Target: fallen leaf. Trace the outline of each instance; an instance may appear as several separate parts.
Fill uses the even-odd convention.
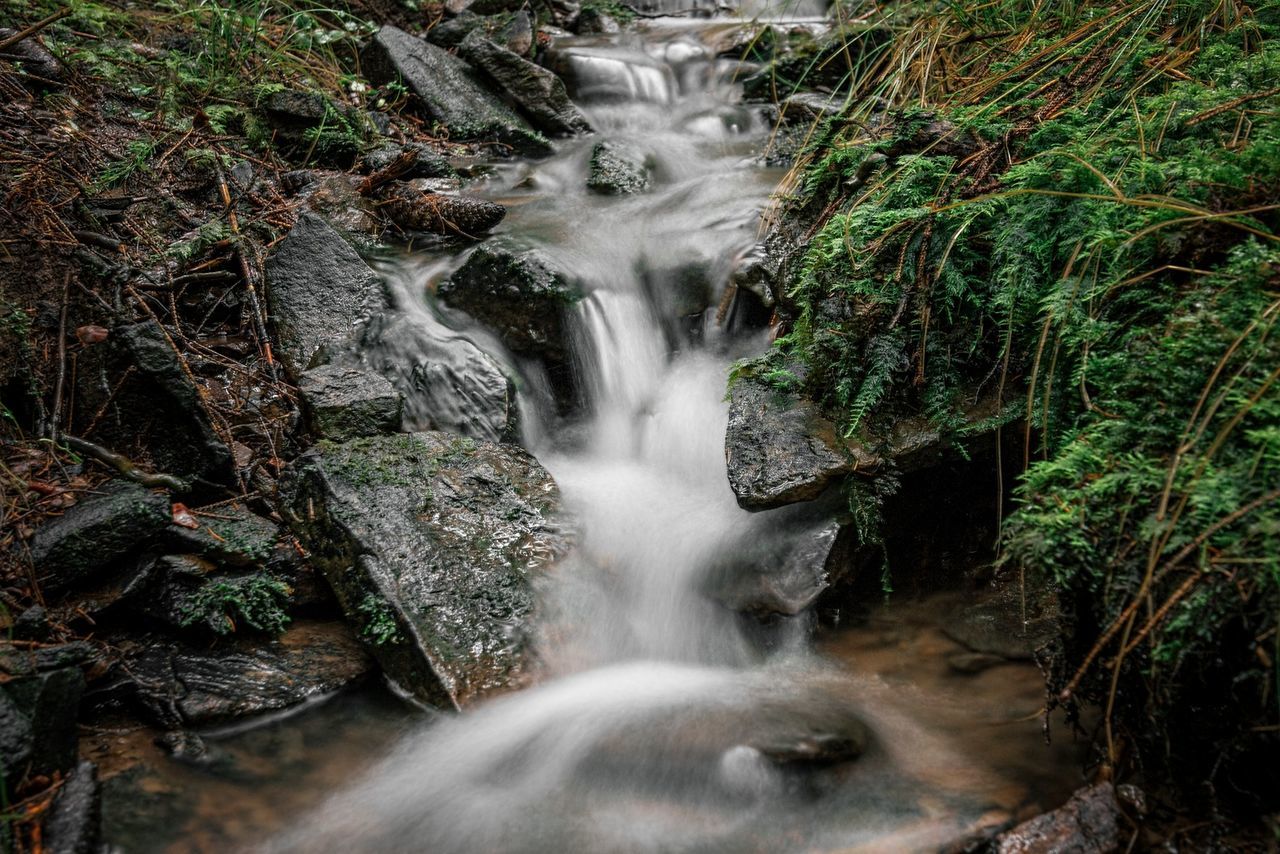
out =
[[[175,502],[172,506],[172,521],[176,524],[183,527],[191,529],[200,529],[200,524],[186,506],[179,502]]]
[[[104,327],[96,325],[85,325],[77,328],[75,333],[78,339],[82,344],[87,345],[97,344],[107,340],[109,336],[109,330]]]

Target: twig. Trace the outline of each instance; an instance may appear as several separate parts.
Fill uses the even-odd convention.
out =
[[[47,27],[70,15],[72,10],[68,7],[64,7],[53,14],[0,41],[0,51],[4,51],[10,47],[36,34]]]
[[[66,332],[69,297],[69,289],[72,273],[68,270],[64,277],[64,284],[59,326],[59,332],[57,344],[58,366],[55,385],[53,409],[47,433],[50,439],[56,446],[62,415],[63,390],[66,371]]]
[[[273,380],[278,379],[278,370],[272,354],[271,344],[266,326],[265,319],[243,247],[239,244],[240,232],[237,216],[235,212],[226,178],[220,166],[217,173],[220,195],[225,206],[230,228],[237,241],[235,250],[247,288],[256,336],[263,356]]]
[[[190,492],[191,487],[188,482],[173,475],[162,473],[148,473],[141,470],[129,459],[102,446],[73,436],[63,436],[63,442],[72,450],[89,455],[113,468],[125,477],[147,487],[163,487],[178,493]]]

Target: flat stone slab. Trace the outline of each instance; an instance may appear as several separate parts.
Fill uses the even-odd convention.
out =
[[[558,519],[559,491],[551,476],[523,449],[436,432],[357,439],[343,444],[323,443],[298,460],[281,483],[289,520],[336,592],[341,605],[389,676],[421,699],[443,707],[457,707],[519,683],[528,665],[525,637],[533,608],[532,580],[568,550],[569,541]]]

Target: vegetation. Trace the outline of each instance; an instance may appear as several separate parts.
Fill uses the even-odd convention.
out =
[[[843,114],[816,126],[794,180],[789,219],[810,224],[807,248],[789,272],[785,334],[758,373],[795,383],[828,407],[848,436],[874,443],[898,417],[922,413],[953,435],[1017,431],[1027,440],[1021,482],[1003,537],[1002,565],[1054,581],[1063,608],[1064,648],[1051,664],[1051,706],[1102,708],[1102,771],[1203,782],[1214,804],[1247,796],[1273,801],[1280,725],[1280,342],[1272,329],[1280,314],[1280,9],[1223,0],[1061,4],[998,0],[984,4],[887,4],[817,52],[813,72],[835,79],[847,99]],[[863,513],[878,497],[859,489],[853,503]]]
[[[181,622],[182,626],[205,625],[218,634],[224,635],[236,632],[240,623],[260,632],[277,635],[283,632],[290,621],[286,608],[291,590],[282,581],[263,574],[256,574],[238,578],[207,582],[193,593],[183,608]]]

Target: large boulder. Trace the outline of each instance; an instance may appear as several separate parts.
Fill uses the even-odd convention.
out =
[[[467,63],[438,47],[389,25],[381,28],[362,53],[363,70],[374,82],[383,83],[401,81],[415,93],[430,117],[448,127],[451,138],[460,140],[497,141],[522,154],[542,156],[552,153],[550,143],[503,103],[499,97],[483,85]]]
[[[586,119],[569,98],[563,82],[555,73],[520,56],[486,38],[480,30],[473,30],[461,43],[459,51],[466,60],[486,74],[493,83],[512,100],[537,128],[548,134],[565,136],[591,132],[591,128]]]
[[[265,268],[268,302],[277,334],[277,353],[284,364],[296,377],[309,368],[329,360],[332,352],[343,349],[351,342],[359,327],[384,305],[382,280],[363,260],[351,245],[323,220],[314,214],[304,213],[268,259]]]
[[[761,510],[816,498],[836,479],[855,469],[858,462],[840,439],[835,427],[812,402],[775,388],[758,377],[742,376],[730,388],[730,410],[726,438],[726,457],[730,484],[741,506],[751,510]],[[870,465],[871,459],[860,461]]]
[[[165,496],[128,481],[112,481],[91,496],[68,508],[63,515],[44,524],[35,532],[30,545],[32,561],[42,588],[48,592],[60,591],[89,580],[111,563],[161,536],[170,523],[170,502]]]
[[[434,432],[360,439],[342,444],[323,443],[299,459],[286,475],[281,488],[290,522],[337,593],[340,603],[390,677],[422,699],[443,707],[457,707],[517,683],[528,666],[524,634],[533,608],[532,580],[568,549],[568,540],[558,520],[559,492],[550,475],[523,449]]]
[[[509,349],[517,354],[544,358],[553,363],[565,363],[570,356],[564,313],[583,296],[578,285],[562,272],[539,249],[523,247],[507,239],[496,239],[481,245],[451,277],[440,284],[437,293],[448,305],[463,310],[492,329]]]

